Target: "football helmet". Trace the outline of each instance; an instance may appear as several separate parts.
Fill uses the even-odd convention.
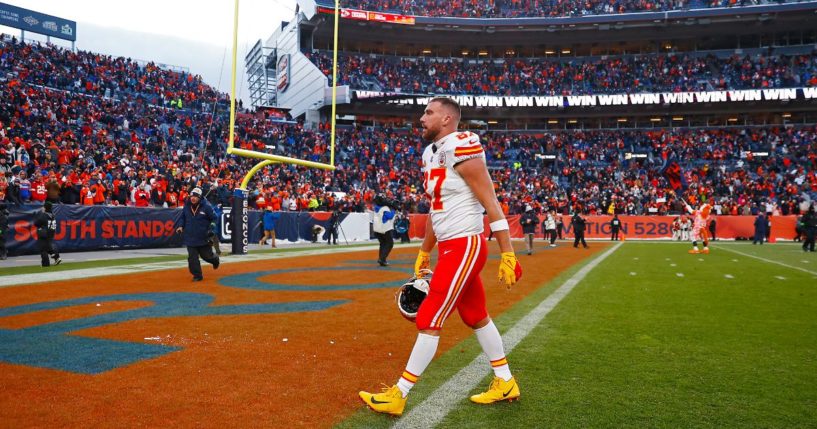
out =
[[[413,276],[404,283],[398,290],[396,296],[397,306],[402,316],[408,320],[414,322],[416,318],[419,308],[429,291],[430,283],[433,273],[431,270],[425,269],[420,271],[420,276]]]

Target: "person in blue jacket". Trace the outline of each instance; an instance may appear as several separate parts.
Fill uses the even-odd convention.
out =
[[[188,199],[184,205],[181,221],[181,226],[177,228],[175,232],[183,234],[183,243],[188,249],[188,267],[193,277],[194,282],[203,280],[203,276],[199,257],[212,264],[214,269],[218,269],[220,262],[219,257],[214,254],[210,239],[215,232],[214,227],[216,216],[212,206],[202,198],[202,190],[197,187],[192,190]]]
[[[276,221],[280,218],[280,214],[273,212],[272,207],[268,206],[265,209],[263,216],[263,237],[259,243],[262,246],[266,244],[266,241],[269,237],[271,240],[271,247],[276,249],[276,235],[275,231]]]

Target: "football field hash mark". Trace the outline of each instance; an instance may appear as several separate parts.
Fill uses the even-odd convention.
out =
[[[781,280],[785,281],[786,279],[785,277],[781,276],[775,276],[775,278]]]
[[[676,273],[676,276],[679,277],[684,277],[684,274],[682,273]]]
[[[720,248],[729,252],[738,254],[769,263],[778,265],[782,266],[807,273],[813,275],[817,275],[817,272],[813,271],[800,267],[787,264],[782,262],[753,255],[736,250],[730,248],[725,246],[717,246]]]
[[[725,274],[724,277],[728,279],[734,279],[734,277],[730,274]]]

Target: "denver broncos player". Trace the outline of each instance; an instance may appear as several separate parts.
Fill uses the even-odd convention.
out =
[[[705,202],[704,201],[696,211],[688,204],[685,203],[686,210],[694,217],[692,232],[693,248],[687,253],[694,254],[703,253],[708,255],[709,251],[708,245],[709,241],[709,225],[712,206]],[[698,239],[703,242],[703,250],[699,250],[697,244]]]
[[[433,143],[424,150],[423,159],[426,191],[431,199],[431,211],[426,224],[426,234],[415,264],[416,275],[430,266],[430,253],[435,245],[439,243],[439,256],[430,284],[430,291],[418,310],[416,322],[419,333],[405,369],[397,384],[378,393],[360,392],[359,396],[369,407],[378,412],[401,415],[406,403],[406,397],[436,353],[440,332],[446,319],[456,309],[465,323],[474,329],[475,335],[491,363],[495,376],[487,391],[471,397],[472,401],[483,404],[519,398],[520,390],[510,371],[499,332],[487,312],[484,289],[479,275],[487,259],[487,248],[483,234],[483,212],[487,212],[488,220],[501,249],[501,262],[499,268],[499,281],[510,287],[521,277],[522,269],[517,261],[510,241],[509,228],[494,191],[493,183],[487,169],[484,153],[477,134],[456,131],[461,115],[460,105],[448,98],[438,97],[429,102],[421,119],[424,139]]]

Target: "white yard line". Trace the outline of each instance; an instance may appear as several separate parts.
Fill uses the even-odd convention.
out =
[[[91,268],[72,270],[47,272],[34,274],[24,274],[5,276],[0,276],[0,288],[35,283],[39,283],[124,274],[129,274],[180,268],[187,268],[187,259],[177,261],[167,261],[150,263],[132,264],[100,268]],[[327,254],[338,253],[368,251],[378,248],[377,244],[363,247],[318,249],[313,248],[300,251],[296,251],[276,253],[258,253],[239,256],[228,256],[221,259],[221,264],[227,264],[244,262]]]
[[[724,250],[759,260],[797,270],[802,271],[809,274],[817,275],[817,272],[808,270],[803,268],[787,264],[777,261],[765,258],[736,250],[727,247],[721,246],[717,246],[718,249]]]
[[[411,408],[409,412],[394,424],[393,428],[430,428],[439,424],[446,415],[475,388],[482,379],[487,375],[490,365],[484,354],[481,354],[445,383],[438,388],[421,403]],[[565,297],[598,265],[623,244],[619,243],[594,259],[582,268],[532,310],[503,335],[506,355],[510,353],[544,318]]]

